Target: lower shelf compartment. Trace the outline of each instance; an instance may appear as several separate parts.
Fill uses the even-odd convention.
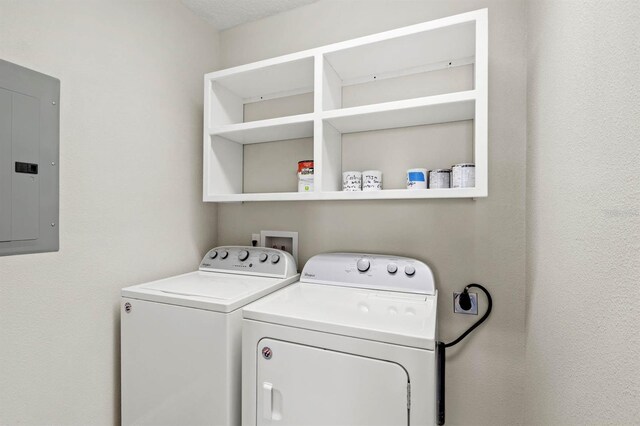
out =
[[[336,200],[372,200],[395,199],[427,199],[450,198],[477,198],[486,197],[487,193],[477,188],[449,188],[447,189],[423,189],[417,190],[395,189],[365,192],[323,191],[305,193],[293,192],[271,193],[258,193],[226,194],[208,195],[204,197],[204,201],[209,202],[237,202],[260,201],[293,201]]]

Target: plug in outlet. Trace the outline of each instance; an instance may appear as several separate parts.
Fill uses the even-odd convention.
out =
[[[459,304],[459,297],[462,292],[454,292],[453,295],[454,309],[454,313],[466,314],[473,315],[478,315],[478,302],[477,293],[469,292],[469,295],[471,303],[471,309],[467,310],[462,309]]]

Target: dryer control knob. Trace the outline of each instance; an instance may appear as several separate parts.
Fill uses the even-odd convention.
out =
[[[369,270],[370,266],[370,261],[367,259],[362,258],[357,261],[357,269],[361,272],[365,272]]]
[[[220,255],[222,259],[226,259],[227,258],[229,254],[228,251],[224,250],[225,251],[222,251]]]
[[[392,263],[387,265],[387,269],[388,273],[393,274],[394,274],[397,272],[398,268],[396,264],[395,264]]]
[[[249,252],[246,250],[242,250],[239,252],[238,259],[241,261],[245,261],[249,256]]]
[[[218,254],[218,252],[214,250],[215,251],[211,252],[209,257],[212,259],[213,259],[217,258]]]
[[[408,265],[409,266],[405,266],[404,270],[406,275],[409,276],[413,276],[415,273],[416,272],[415,267]]]
[[[265,253],[261,253],[263,254],[260,254],[259,258],[260,262],[264,262],[268,259],[268,255]]]
[[[279,262],[280,260],[280,255],[276,254],[273,254],[271,258],[271,263],[275,264]]]

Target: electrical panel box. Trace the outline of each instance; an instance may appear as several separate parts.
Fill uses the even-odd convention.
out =
[[[0,256],[5,255],[57,251],[59,247],[59,115],[60,81],[54,78],[0,59]]]

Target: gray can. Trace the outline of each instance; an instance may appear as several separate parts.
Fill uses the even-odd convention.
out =
[[[451,174],[451,169],[436,169],[429,172],[429,188],[437,189],[440,188],[450,188]]]
[[[452,165],[451,188],[470,188],[475,187],[475,165],[472,163],[460,163],[453,166]]]

